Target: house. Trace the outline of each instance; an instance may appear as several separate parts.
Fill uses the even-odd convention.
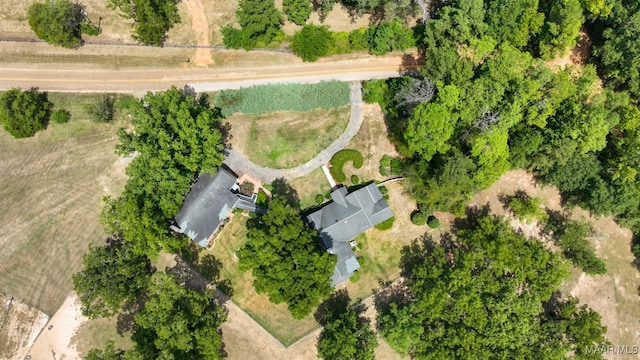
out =
[[[393,217],[392,211],[375,184],[370,184],[348,194],[346,187],[339,186],[330,193],[333,201],[307,216],[307,219],[319,233],[322,243],[328,252],[337,256],[337,263],[331,278],[331,285],[335,286],[349,279],[360,266],[348,242],[361,233],[375,226],[380,223]]]
[[[222,222],[231,212],[235,208],[251,211],[263,215],[267,209],[255,204],[256,195],[248,197],[239,193],[238,177],[229,169],[220,167],[215,174],[205,173],[201,174],[192,186],[190,191],[186,196],[181,209],[174,219],[173,230],[184,234],[202,247],[207,246],[210,238]]]

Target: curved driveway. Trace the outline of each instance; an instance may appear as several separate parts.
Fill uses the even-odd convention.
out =
[[[358,132],[363,121],[362,110],[362,100],[361,83],[351,83],[350,103],[351,109],[349,122],[344,133],[330,145],[309,161],[294,168],[284,169],[278,169],[266,168],[253,163],[242,154],[234,149],[230,150],[225,162],[230,168],[237,172],[249,174],[252,177],[266,183],[270,183],[277,178],[293,179],[299,177],[305,176],[329,161],[334,154],[345,147],[349,142]]]

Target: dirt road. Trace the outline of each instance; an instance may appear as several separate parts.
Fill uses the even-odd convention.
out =
[[[404,67],[402,56],[392,56],[354,60],[346,60],[309,64],[294,64],[290,66],[277,66],[246,68],[235,68],[231,67],[202,69],[194,68],[148,69],[131,69],[117,70],[58,67],[54,64],[43,64],[36,67],[25,67],[5,65],[0,65],[0,90],[16,87],[26,88],[37,87],[45,91],[76,92],[112,92],[140,94],[149,91],[163,90],[173,85],[180,87],[187,85],[193,86],[196,91],[208,91],[244,87],[256,84],[283,82],[311,83],[327,80],[355,81],[376,78],[385,78],[395,76],[410,67]]]

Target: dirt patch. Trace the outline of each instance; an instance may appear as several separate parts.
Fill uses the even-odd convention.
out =
[[[75,346],[71,344],[71,339],[83,323],[88,320],[81,312],[79,299],[76,294],[72,292],[63,303],[59,310],[53,316],[39,335],[29,353],[33,359],[49,359],[52,355],[57,359],[78,359],[79,355]]]
[[[29,350],[49,319],[47,315],[31,307],[27,304],[14,299],[11,302],[11,297],[3,296],[0,299],[0,359],[22,360],[27,355]],[[6,301],[10,301],[11,305],[7,308]]]
[[[191,19],[191,26],[196,35],[198,48],[197,49],[194,57],[191,62],[196,66],[205,66],[212,65],[213,61],[211,57],[211,51],[209,47],[210,41],[209,25],[205,15],[203,6],[200,0],[185,0],[184,3],[186,6]]]
[[[579,34],[578,44],[565,55],[556,57],[556,58],[544,63],[549,67],[559,69],[565,68],[567,65],[582,66],[586,64],[590,57],[591,40],[585,32],[581,31]]]

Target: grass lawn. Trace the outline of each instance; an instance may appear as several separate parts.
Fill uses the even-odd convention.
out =
[[[329,183],[321,168],[318,168],[306,176],[295,179],[289,182],[289,183],[297,192],[300,199],[300,205],[302,209],[305,209],[317,205],[315,198],[316,194],[320,194],[324,196],[329,193],[330,189]]]
[[[92,349],[103,349],[109,340],[113,341],[115,348],[126,350],[132,349],[134,345],[130,338],[131,334],[129,332],[119,335],[117,331],[117,315],[109,318],[100,318],[87,321],[81,325],[72,339],[70,343],[75,344],[80,356],[84,357]]]
[[[232,144],[256,164],[267,167],[278,168],[291,168],[310,160],[342,134],[348,122],[350,111],[349,107],[342,107],[334,110],[314,110],[307,112],[278,112],[255,116],[236,114],[228,118],[228,122],[231,124]]]
[[[233,291],[232,300],[256,321],[281,342],[287,346],[315,329],[319,326],[312,315],[300,320],[294,319],[289,313],[285,304],[274,304],[270,302],[267,295],[256,293],[253,287],[253,277],[251,272],[243,272],[239,270],[235,252],[246,243],[246,216],[236,214],[215,241],[215,245],[210,249],[205,250],[201,255],[212,254],[223,264],[220,274],[220,278],[230,280]]]
[[[104,233],[98,222],[104,194],[119,194],[126,179],[123,171],[126,164],[113,153],[117,139],[115,134],[121,120],[113,124],[99,124],[91,122],[88,118],[83,104],[94,103],[101,95],[50,94],[49,98],[59,108],[68,108],[73,116],[68,124],[50,124],[48,128],[31,138],[15,140],[4,131],[0,131],[0,146],[3,150],[0,154],[0,200],[5,210],[0,215],[0,287],[4,293],[37,308],[51,316],[62,303],[72,288],[71,275],[81,269],[82,257],[90,243],[97,244],[104,241]]]

